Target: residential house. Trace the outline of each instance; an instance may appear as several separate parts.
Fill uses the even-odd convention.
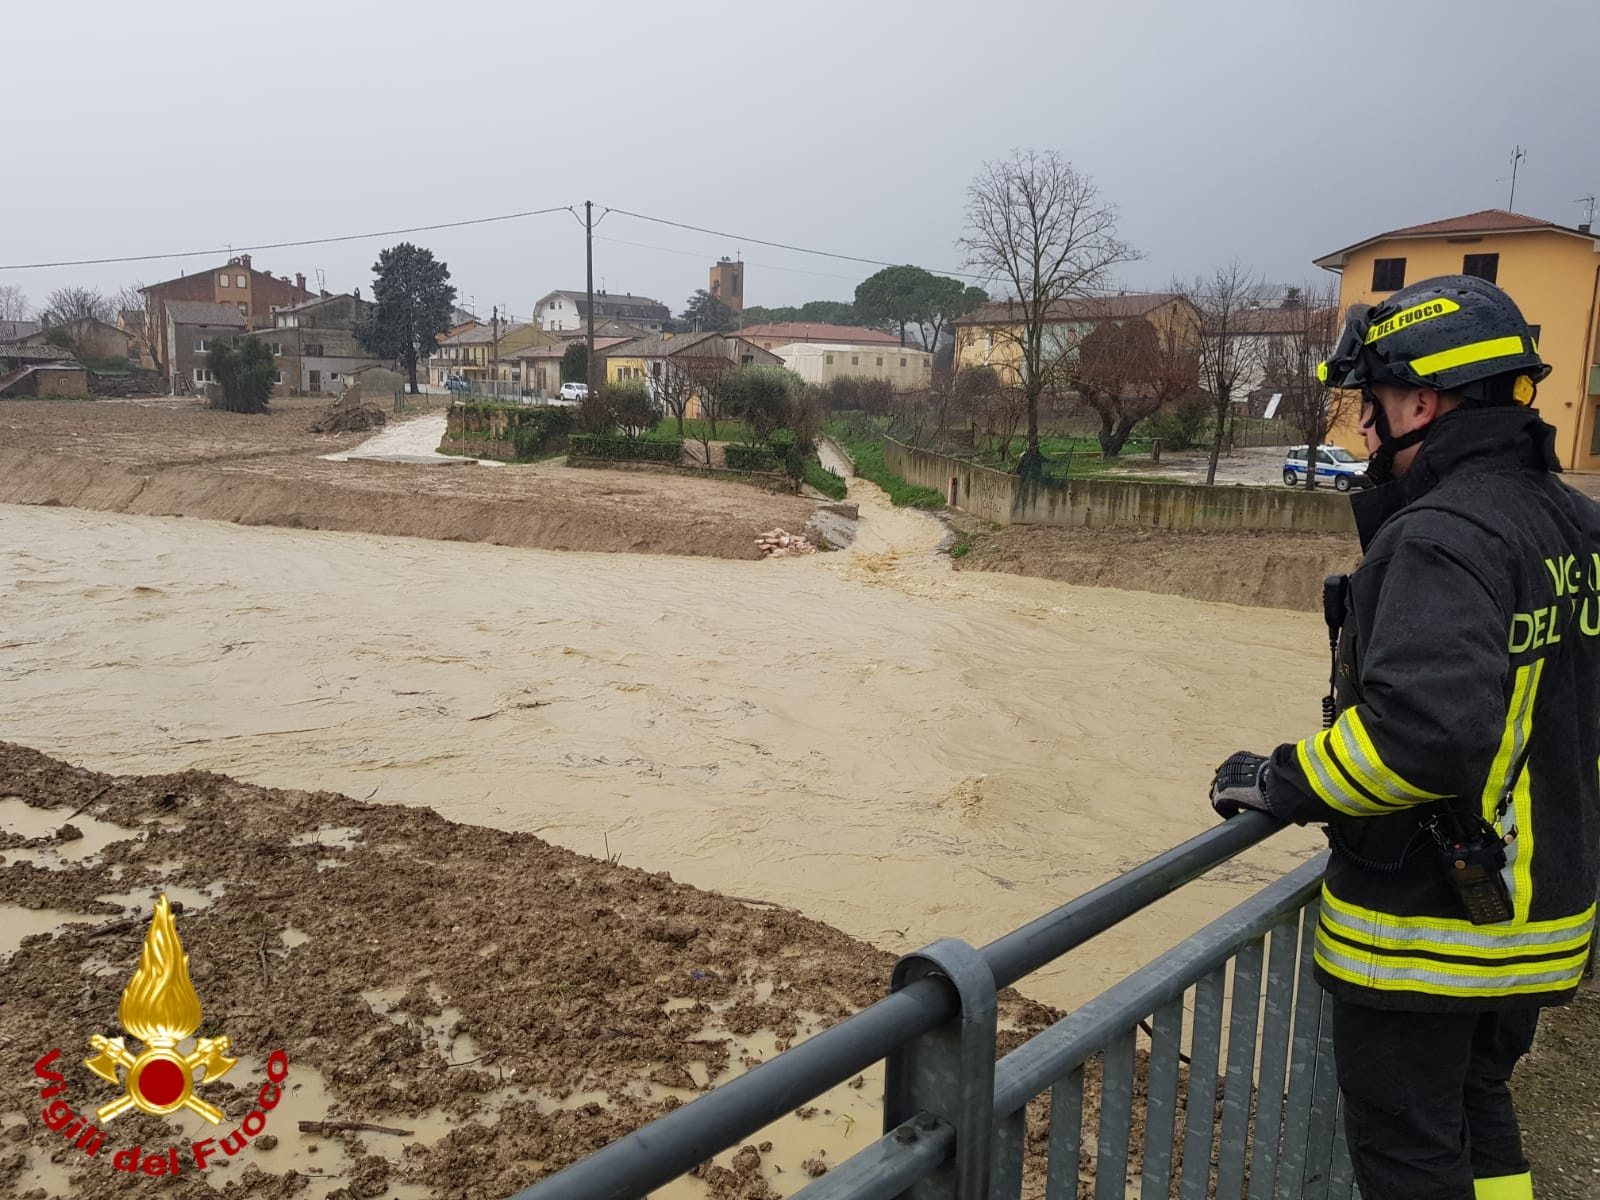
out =
[[[89,393],[87,372],[68,350],[54,345],[10,343],[0,345],[0,398],[75,396],[85,396]]]
[[[1340,310],[1356,303],[1379,304],[1405,285],[1438,275],[1467,274],[1494,282],[1512,296],[1534,329],[1540,357],[1554,369],[1539,387],[1537,406],[1543,418],[1557,429],[1557,452],[1568,469],[1600,470],[1600,251],[1600,242],[1587,224],[1572,228],[1497,208],[1398,229],[1376,235],[1314,260],[1317,265],[1340,274]],[[1353,419],[1337,424],[1330,439],[1354,451],[1363,444]]]
[[[775,349],[785,365],[808,383],[824,385],[838,378],[887,379],[897,391],[919,390],[929,386],[932,376],[932,354],[924,349],[898,345],[808,342],[791,344]]]
[[[116,322],[116,327],[131,335],[134,339],[137,366],[145,370],[155,370],[155,361],[151,349],[151,342],[146,325],[146,313],[143,308],[119,311]]]
[[[631,339],[649,336],[658,331],[646,328],[642,325],[615,319],[597,320],[595,327],[595,336],[597,340],[601,338],[619,339]],[[580,328],[561,330],[548,330],[552,335],[564,342],[586,339],[588,332],[586,325]]]
[[[638,325],[651,333],[659,333],[671,319],[671,311],[655,299],[625,294],[609,294],[602,291],[595,293],[594,313],[596,322],[615,319]],[[586,291],[554,291],[539,300],[534,307],[534,323],[543,330],[551,331],[586,329],[589,309]]]
[[[511,363],[524,390],[541,397],[549,397],[559,392],[561,385],[561,363],[573,339],[515,351],[501,356],[502,371]],[[639,339],[617,337],[597,337],[595,341],[596,357],[601,358],[608,349]]]
[[[1146,320],[1161,333],[1173,335],[1179,345],[1192,349],[1199,345],[1200,315],[1191,302],[1177,293],[1126,293],[1115,296],[1066,299],[1051,305],[1046,314],[1044,334],[1045,353],[1051,364],[1074,356],[1084,336],[1108,321],[1119,325],[1132,320]],[[1018,382],[1022,357],[1023,312],[1016,300],[986,303],[954,323],[955,365],[958,370],[984,366],[993,366],[1006,383]]]
[[[158,368],[171,377],[174,365],[163,356],[167,342],[165,334],[171,323],[166,309],[169,302],[178,301],[228,305],[245,318],[247,328],[264,328],[273,325],[272,315],[277,309],[295,305],[313,298],[305,286],[305,276],[299,273],[293,281],[254,269],[250,254],[243,254],[215,267],[141,288],[146,304],[146,326]]]
[[[560,347],[564,352],[566,343],[530,322],[521,324],[501,327],[502,331],[491,360],[491,375],[503,383],[524,383],[525,372],[518,357],[521,353],[542,348]]]
[[[899,335],[862,326],[801,322],[777,322],[752,325],[739,329],[738,335],[766,350],[775,350],[780,347],[800,343],[830,343],[835,344],[900,346]]]
[[[17,344],[45,345],[67,343],[78,360],[129,364],[137,364],[139,351],[133,334],[93,317],[79,317],[61,324],[42,328],[19,340]]]
[[[494,379],[506,383],[521,384],[526,376],[522,358],[529,352],[554,347],[563,350],[565,345],[552,334],[540,329],[533,323],[502,323],[498,325],[475,322],[441,337],[427,364],[428,382],[433,386],[442,386],[452,376],[474,381]]]
[[[1335,309],[1297,305],[1246,308],[1228,315],[1226,330],[1240,374],[1230,394],[1230,402],[1241,415],[1262,416],[1275,392],[1286,402],[1275,415],[1285,416],[1298,398],[1289,394],[1297,377],[1308,376],[1330,352],[1338,332],[1338,313]],[[1296,360],[1309,359],[1304,365]]]
[[[235,304],[193,300],[165,299],[160,306],[164,322],[158,357],[173,395],[186,394],[208,395],[207,387],[215,382],[208,365],[207,357],[212,346],[220,342],[232,342],[248,332],[248,318]],[[284,381],[280,372],[279,383]]]
[[[378,364],[381,360],[362,346],[356,332],[373,305],[355,292],[321,296],[276,310],[271,328],[256,335],[269,344],[279,369],[277,392],[299,394],[341,393],[350,375],[361,368]]]
[[[675,366],[692,379],[700,372],[734,366],[762,365],[781,366],[784,362],[779,356],[731,333],[705,332],[684,334],[666,333],[623,342],[608,349],[603,356],[604,380],[609,383],[643,377],[654,394]],[[685,416],[696,417],[699,411],[698,398],[691,395]]]
[[[39,321],[23,320],[0,320],[0,344],[17,342],[41,330],[42,325]]]

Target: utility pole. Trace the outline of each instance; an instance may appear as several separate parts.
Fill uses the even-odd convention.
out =
[[[593,254],[593,230],[592,201],[585,201],[586,257],[587,279],[587,370],[586,375],[587,385],[591,392],[595,390],[595,312]]]
[[[491,372],[491,378],[495,381],[492,387],[492,393],[498,398],[498,329],[499,325],[498,314],[498,306],[494,305],[492,312],[492,331],[491,354],[492,361]]]
[[[1515,146],[1511,159],[1512,171],[1510,183],[1510,194],[1508,202],[1508,211],[1515,212],[1514,201],[1516,180],[1519,164],[1527,153],[1519,145]]]

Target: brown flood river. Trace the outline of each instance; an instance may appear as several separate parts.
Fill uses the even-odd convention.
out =
[[[1317,617],[952,570],[934,551],[944,526],[862,495],[862,535],[848,552],[771,562],[563,553],[0,505],[0,735],[103,771],[153,773],[199,766],[254,782],[430,806],[452,819],[518,830],[710,889],[779,902],[893,951],[951,934],[981,944],[1209,825],[1205,792],[1213,764],[1238,747],[1265,748],[1313,729],[1326,639]],[[1285,869],[1321,839],[1295,830],[1023,987],[1041,1000],[1079,1002]]]

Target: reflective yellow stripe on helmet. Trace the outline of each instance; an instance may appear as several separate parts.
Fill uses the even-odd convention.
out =
[[[1418,375],[1428,375],[1497,358],[1524,354],[1525,342],[1520,336],[1508,336],[1473,343],[1413,359],[1408,366]]]

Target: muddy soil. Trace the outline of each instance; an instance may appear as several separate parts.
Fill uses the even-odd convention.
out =
[[[115,1089],[78,1068],[93,1033],[116,1034],[118,997],[137,963],[155,890],[190,900],[176,920],[210,1035],[225,1031],[237,1052],[258,1063],[276,1049],[327,1103],[300,1119],[363,1120],[431,1135],[414,1138],[367,1132],[304,1136],[279,1112],[266,1128],[320,1195],[391,1195],[390,1186],[415,1185],[403,1194],[501,1198],[882,996],[893,957],[786,909],[697,891],[659,875],[576,855],[531,836],[454,824],[424,809],[364,803],[337,794],[265,790],[206,773],[115,778],[77,769],[12,744],[0,743],[0,797],[20,797],[46,826],[112,824],[125,831],[87,857],[71,858],[75,838],[1,850],[0,899],[9,911],[46,909],[72,923],[25,937],[0,973],[0,1195],[119,1195],[128,1177],[110,1169],[112,1152],[135,1143],[160,1149],[232,1129],[253,1106],[256,1080],[217,1082],[201,1090],[228,1114],[219,1132],[192,1116],[181,1123],[135,1113],[106,1122],[106,1147],[91,1160],[42,1126],[34,1061],[59,1047],[68,1103],[82,1113],[115,1097]],[[836,1161],[871,1138],[866,1112],[847,1122],[824,1100],[805,1122],[793,1117],[755,1169],[712,1173],[715,1195],[766,1195],[765,1177],[797,1188],[804,1160]],[[215,1175],[252,1180],[248,1195],[301,1195],[288,1177],[275,1178],[266,1148],[253,1147]],[[1001,1010],[1014,1041],[1048,1022],[1050,1010],[1012,995]],[[165,1195],[210,1196],[201,1172],[188,1170]],[[848,1101],[876,1106],[882,1078],[842,1092]]]
[[[1360,558],[1355,535],[1266,531],[1178,531],[1132,528],[1058,528],[1035,526],[993,527],[961,515],[952,521],[969,548],[953,561],[958,570],[997,571],[1071,583],[1175,595],[1192,599],[1320,613],[1321,585],[1325,575],[1353,570]]]
[[[531,548],[760,558],[754,536],[773,527],[802,528],[816,506],[796,496],[774,495],[740,483],[691,479],[645,471],[579,470],[554,462],[489,469],[453,461],[438,466],[376,462],[331,463],[320,456],[350,448],[367,435],[357,432],[318,434],[309,429],[326,408],[325,398],[290,398],[275,402],[266,416],[244,416],[211,411],[195,400],[150,402],[30,401],[0,403],[0,503],[68,506],[116,512],[196,517],[252,524],[400,535]]]

